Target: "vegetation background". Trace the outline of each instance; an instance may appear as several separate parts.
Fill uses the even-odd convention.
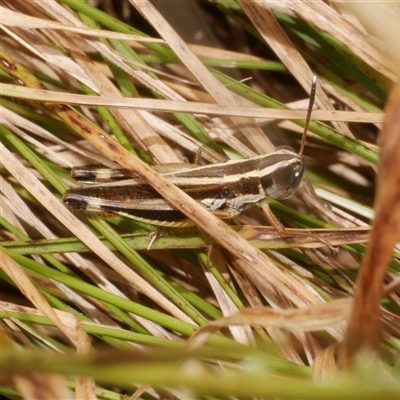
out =
[[[155,399],[174,398],[399,399],[399,276],[400,180],[398,111],[400,98],[397,86],[399,21],[398,3],[298,1],[112,1],[56,0],[21,2],[2,0],[0,7],[2,29],[0,61],[1,89],[1,239],[1,394],[4,398]],[[285,228],[282,233],[271,227],[256,207],[229,221],[219,221],[166,182],[147,165],[187,162],[205,164],[265,154],[284,144],[299,150],[312,76],[318,76],[316,100],[305,148],[306,178],[295,196],[283,201],[268,200],[271,209]],[[70,169],[90,164],[132,169],[160,191],[167,200],[188,215],[197,227],[166,230],[122,217],[111,218],[85,213],[71,213],[60,201],[66,189],[83,185],[70,179]]]

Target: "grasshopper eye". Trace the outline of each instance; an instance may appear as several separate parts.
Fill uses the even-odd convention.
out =
[[[276,199],[284,199],[290,197],[292,193],[296,190],[300,183],[304,172],[304,166],[302,162],[298,160],[294,160],[296,161],[290,163],[286,163],[273,171],[269,185],[265,189],[266,194],[271,198]]]

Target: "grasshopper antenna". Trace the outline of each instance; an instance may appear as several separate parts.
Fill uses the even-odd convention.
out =
[[[304,128],[300,148],[299,155],[302,156],[304,151],[306,137],[311,117],[311,115],[315,99],[316,91],[317,77],[314,75],[312,79],[312,82],[310,94],[310,98]]]

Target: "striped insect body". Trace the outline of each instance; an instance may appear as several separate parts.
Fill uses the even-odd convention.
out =
[[[269,154],[258,156],[248,159],[232,160],[222,163],[200,166],[174,164],[158,167],[163,177],[189,195],[205,208],[220,218],[231,218],[239,214],[252,205],[260,205],[268,197],[274,199],[284,199],[292,195],[299,185],[304,173],[303,151],[305,138],[315,95],[315,80],[313,80],[310,102],[299,154],[288,148],[280,148]],[[135,177],[132,171],[124,169],[110,170],[102,169],[97,173],[95,169],[89,168],[81,169],[73,168],[73,175],[80,180],[93,180],[112,181],[104,183],[91,185],[80,188],[68,190],[62,199],[69,209],[120,215],[161,226],[188,226],[192,224],[184,215],[161,197],[158,192],[144,181]]]

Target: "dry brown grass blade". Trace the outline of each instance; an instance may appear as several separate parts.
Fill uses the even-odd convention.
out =
[[[26,29],[50,29],[66,31],[77,33],[88,36],[110,38],[124,40],[139,40],[142,42],[165,43],[162,39],[152,38],[148,38],[141,36],[134,35],[96,29],[92,29],[85,27],[76,28],[68,25],[47,20],[31,16],[13,11],[5,7],[0,6],[1,22],[4,26],[15,27],[20,27],[22,26]]]
[[[83,156],[86,161],[86,164],[93,163],[97,163],[111,168],[117,166],[106,158],[91,151],[86,150],[78,146],[67,143],[56,137],[38,125],[33,123],[29,120],[14,112],[0,105],[0,122],[14,131],[14,133],[24,140],[37,148],[43,154],[47,155],[50,159],[55,160],[60,163],[61,166],[66,166],[67,168],[71,168],[81,161],[76,155],[77,154]],[[68,156],[72,153],[65,152],[61,154],[52,148],[49,144],[62,146],[74,152],[70,157]],[[43,141],[48,144],[44,146]],[[40,140],[35,139],[37,136]]]
[[[89,354],[92,350],[91,342],[89,336],[83,328],[77,317],[71,314],[63,313],[62,319],[49,304],[45,298],[34,285],[24,271],[21,266],[2,251],[0,251],[1,267],[8,276],[13,280],[15,284],[34,305],[39,310],[45,315],[65,334],[75,347],[78,354]],[[76,393],[83,398],[95,398],[93,390],[93,380],[89,378],[77,378],[76,385]],[[28,390],[30,378],[28,380],[18,381],[23,387],[23,391]],[[41,385],[42,388],[47,385]],[[50,381],[44,380],[48,383]]]
[[[74,399],[74,394],[67,386],[65,378],[56,375],[44,374],[31,374],[26,376],[16,375],[13,378],[17,387],[24,399],[37,400],[71,399]],[[77,389],[75,396],[76,399],[88,399],[93,400],[97,398],[93,392],[79,393],[80,397],[78,397],[78,391]],[[81,396],[85,395],[85,397]]]
[[[208,263],[214,266],[224,278],[229,285],[233,288],[234,284],[231,279],[228,270],[228,266],[226,260],[225,260],[221,251],[216,250],[211,252],[206,263],[201,262],[206,277],[214,293],[223,314],[224,315],[232,315],[238,311],[238,307],[233,302],[224,289],[209,270],[207,263]],[[253,344],[255,343],[253,331],[248,327],[231,327],[230,331],[237,342],[245,344]]]
[[[396,3],[380,2],[362,3],[364,2],[346,2],[343,6],[352,11],[363,25],[369,33],[373,33],[377,37],[381,39],[386,46],[385,50],[392,55],[393,59],[399,62],[400,46],[398,39],[400,32],[400,26],[398,18],[398,6]],[[375,62],[383,62],[378,57],[371,54],[371,59]],[[395,69],[392,65],[385,60],[385,66]]]
[[[56,325],[77,348],[80,344],[78,340],[82,338],[80,335],[85,333],[80,325],[78,320],[76,320],[75,324],[70,325],[60,318],[50,306],[46,300],[31,281],[22,268],[18,263],[11,259],[8,255],[2,251],[0,252],[1,260],[1,267],[4,271],[24,293],[24,295]],[[86,338],[87,342],[86,346],[91,342]],[[90,351],[90,344],[86,351]]]
[[[187,343],[188,348],[193,349],[198,347],[205,343],[210,336],[221,328],[233,325],[251,325],[267,327],[273,327],[293,331],[309,332],[319,330],[325,330],[342,322],[349,316],[351,302],[350,299],[341,299],[322,304],[296,309],[275,310],[268,307],[257,307],[244,309],[234,315],[216,320],[200,328],[190,339]]]
[[[218,81],[204,65],[195,55],[190,48],[176,33],[164,18],[154,7],[148,0],[137,2],[130,0],[131,4],[149,21],[168,44],[186,67],[190,70],[193,76],[206,91],[213,97],[217,104],[228,106],[236,106],[242,104],[242,100],[229,91],[222,83]],[[253,120],[246,118],[237,118],[233,121],[240,126],[243,133],[253,145],[257,149],[262,153],[273,151],[274,147],[272,144]],[[250,152],[245,155],[249,156]]]
[[[298,0],[294,1],[288,1],[290,9],[298,15],[314,24],[320,29],[328,33],[342,42],[348,48],[375,69],[393,81],[397,80],[395,65],[388,59],[386,54],[380,45],[376,41],[372,40],[370,36],[348,21],[322,0],[317,1]],[[358,7],[364,8],[369,6],[374,8],[373,15],[376,16],[376,6],[380,7],[379,2],[370,2],[370,5],[360,1],[347,1],[349,2],[338,2],[341,7],[341,3],[353,7],[352,3],[359,3]],[[396,14],[396,10],[394,7],[391,12]],[[375,26],[380,25],[375,20]]]
[[[262,4],[263,2],[243,0],[238,0],[244,10],[265,40],[296,78],[307,93],[311,85],[312,78],[314,74],[309,66],[276,19],[271,9]],[[334,108],[328,97],[321,88],[317,85],[316,103],[320,108],[329,110]],[[347,126],[343,123],[337,123],[337,128],[341,130],[344,134],[352,135]]]
[[[62,47],[72,58],[65,57],[64,62],[70,66],[71,74],[77,77],[81,82],[85,82],[93,91],[104,96],[113,96],[119,98],[123,101],[123,96],[106,75],[103,69],[99,68],[97,63],[93,62],[83,50],[89,46],[93,47],[106,57],[113,61],[123,69],[132,75],[140,75],[141,71],[135,72],[129,67],[113,52],[106,46],[98,40],[82,38],[77,35],[71,35],[57,30],[53,31],[50,23],[43,32]],[[140,111],[134,110],[116,110],[111,111],[116,119],[123,128],[142,145],[143,149],[147,149],[159,163],[176,162],[182,162],[175,153],[154,130],[150,127],[142,116]],[[46,4],[46,14],[51,10],[54,17],[73,29],[87,29],[84,24],[72,14],[65,13],[61,5],[53,2]],[[49,55],[55,52],[37,31],[33,31],[30,37],[25,40],[27,47],[31,47],[34,53],[47,59]],[[56,65],[60,62],[58,57],[48,59],[51,65]],[[158,87],[163,85],[158,81],[152,78],[151,82],[159,82]],[[24,36],[24,31],[19,31],[19,36]],[[36,3],[40,7],[44,6],[40,3]],[[37,42],[41,43],[41,46],[36,46]],[[41,47],[47,50],[41,52]],[[80,71],[87,71],[85,75]],[[90,75],[90,84],[88,81]]]
[[[303,248],[317,248],[324,247],[328,244],[332,246],[336,246],[353,243],[364,243],[368,241],[370,229],[368,228],[318,229],[309,229],[306,235],[303,229],[296,229],[286,228],[282,234],[277,233],[273,227],[243,226],[239,231],[241,235],[252,242],[256,247],[265,249],[292,248],[296,247]]]
[[[312,365],[313,377],[315,381],[324,382],[328,381],[328,380],[333,378],[336,371],[337,371],[336,365],[336,361],[337,343],[324,349],[320,352],[316,356]]]
[[[227,116],[249,117],[277,119],[304,119],[306,115],[306,110],[273,109],[256,107],[240,106],[224,106],[216,104],[192,102],[184,102],[178,103],[175,101],[152,99],[143,99],[112,97],[108,96],[96,97],[77,94],[63,93],[47,90],[28,88],[10,84],[0,83],[0,92],[5,95],[23,99],[31,99],[40,101],[57,102],[64,102],[69,104],[91,106],[109,106],[110,108],[133,109],[144,109],[153,111],[197,113],[214,115]],[[339,111],[333,110],[315,110],[313,113],[313,118],[323,121],[337,121],[373,123],[382,123],[385,116],[381,113]]]
[[[386,107],[386,118],[379,139],[381,147],[376,197],[374,202],[375,216],[372,227],[369,245],[358,276],[353,308],[345,338],[339,352],[339,365],[348,366],[353,364],[357,355],[364,352],[375,354],[379,353],[382,336],[380,305],[380,300],[382,292],[382,285],[388,263],[394,246],[400,235],[400,165],[399,161],[400,147],[400,120],[398,112],[400,105],[400,84],[393,89]]]
[[[231,272],[234,277],[236,282],[239,286],[245,296],[251,307],[262,307],[263,304],[255,287],[249,279],[245,275],[240,272],[240,268],[237,262],[231,259]],[[302,364],[303,362],[301,358],[297,352],[295,346],[293,346],[288,342],[286,347],[281,350],[287,360],[289,360],[297,364]],[[265,329],[275,343],[281,343],[285,342],[287,337],[283,331],[277,328],[273,327],[266,327]],[[254,330],[259,332],[261,328],[256,326]]]

